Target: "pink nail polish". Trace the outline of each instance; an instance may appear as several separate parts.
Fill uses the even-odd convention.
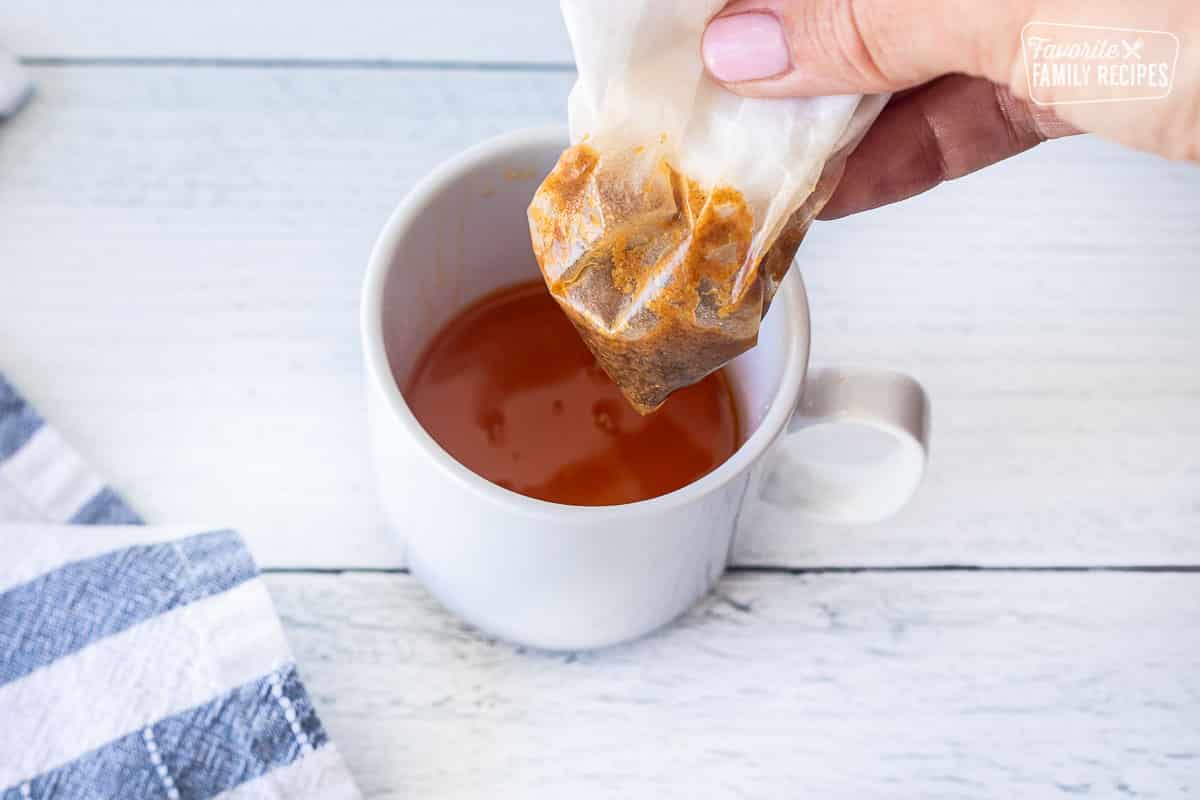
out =
[[[714,19],[709,25],[702,39],[702,55],[708,71],[720,81],[729,83],[764,79],[786,72],[790,67],[790,55],[784,31],[777,17],[770,13],[752,12]]]

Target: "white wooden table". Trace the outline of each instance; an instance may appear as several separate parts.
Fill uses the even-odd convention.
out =
[[[272,0],[189,3],[8,0],[0,8],[0,44],[24,56],[39,87],[34,103],[0,130],[0,367],[150,521],[237,526],[259,558],[325,722],[369,797],[920,797],[1185,796],[1200,788],[1200,171],[1083,138],[1055,143],[901,205],[818,227],[800,255],[813,303],[815,359],[904,368],[924,381],[934,400],[933,461],[917,500],[899,518],[861,531],[803,524],[758,505],[749,516],[721,590],[674,627],[637,644],[578,657],[533,653],[482,638],[436,607],[403,569],[403,548],[378,517],[366,467],[355,312],[359,279],[376,229],[414,180],[446,156],[495,132],[563,119],[571,58],[553,3]]]

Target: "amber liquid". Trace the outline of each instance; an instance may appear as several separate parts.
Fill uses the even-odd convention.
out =
[[[456,460],[484,478],[518,493],[551,502],[588,506],[624,504],[652,498],[681,488],[710,472],[733,454],[739,444],[737,412],[723,370],[673,394],[660,409],[647,416],[638,415],[603,371],[541,282],[517,285],[489,294],[459,313],[437,333],[418,361],[403,396],[426,431]]]

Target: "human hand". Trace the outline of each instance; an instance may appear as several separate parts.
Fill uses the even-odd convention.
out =
[[[733,0],[709,25],[703,40],[703,57],[710,74],[737,94],[765,97],[894,92],[893,98],[850,158],[838,189],[820,216],[831,219],[900,200],[1023,151],[1047,139],[1085,131],[1171,158],[1200,161],[1200,4],[1193,0],[1144,0],[1136,4],[1110,0]],[[1034,20],[1101,22],[1108,26],[1172,31],[1181,43],[1172,92],[1161,100],[1049,106],[1030,103],[1020,36],[1023,25]]]

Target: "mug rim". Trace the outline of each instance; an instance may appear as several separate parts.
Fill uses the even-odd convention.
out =
[[[810,351],[810,319],[806,292],[801,275],[793,269],[784,279],[771,305],[773,313],[785,313],[786,359],[779,384],[760,423],[731,456],[703,477],[671,492],[652,498],[622,505],[588,506],[562,504],[529,497],[496,485],[458,462],[425,430],[410,409],[388,362],[383,333],[383,288],[390,270],[392,255],[409,230],[418,222],[418,209],[425,207],[431,197],[475,168],[520,147],[544,145],[561,151],[570,140],[566,126],[555,125],[514,130],[475,144],[444,161],[418,181],[390,214],[373,244],[360,296],[360,337],[366,371],[365,380],[383,395],[389,412],[440,472],[459,486],[507,510],[529,516],[586,519],[590,524],[603,517],[617,519],[670,510],[721,488],[756,463],[786,427],[800,399]],[[391,445],[375,443],[374,447]]]

